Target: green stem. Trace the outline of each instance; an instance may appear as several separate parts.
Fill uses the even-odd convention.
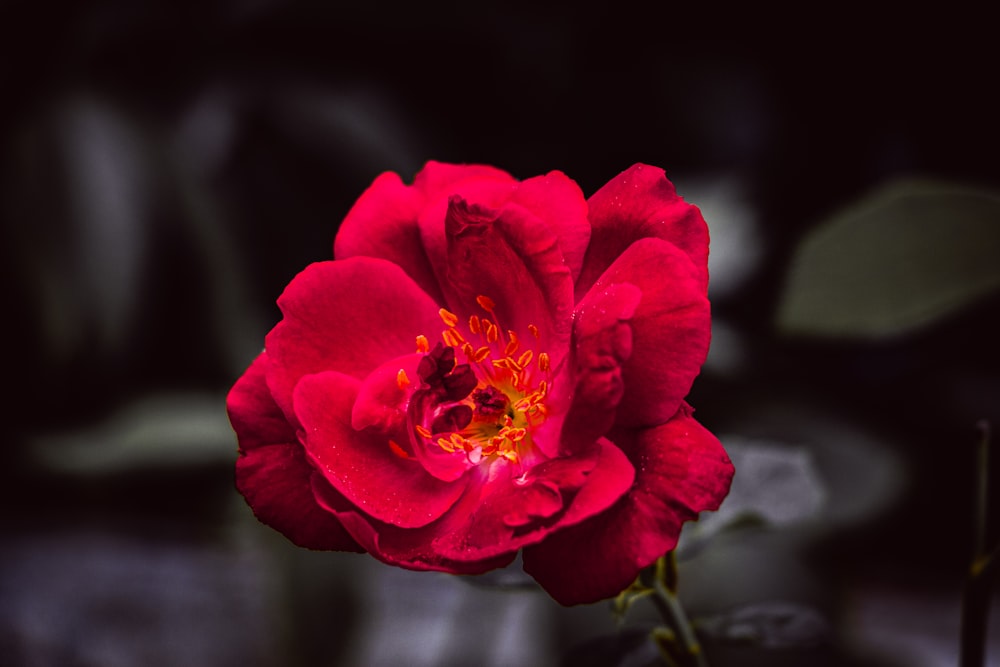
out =
[[[692,665],[696,667],[708,667],[700,644],[681,604],[675,593],[676,585],[676,569],[673,551],[657,562],[657,574],[654,578],[653,586],[654,594],[651,598],[667,625],[676,632],[683,653],[681,657],[687,665]]]
[[[985,644],[992,589],[996,574],[997,547],[988,553],[986,544],[988,520],[989,486],[989,454],[990,428],[988,422],[982,421],[977,424],[981,434],[977,455],[977,492],[975,514],[974,554],[966,580],[962,603],[961,649],[960,667],[982,667],[985,659]]]

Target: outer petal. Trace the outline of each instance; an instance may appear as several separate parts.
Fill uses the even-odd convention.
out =
[[[683,521],[695,519],[700,511],[716,510],[728,492],[734,468],[718,440],[692,418],[686,406],[673,420],[656,428],[622,433],[616,439],[636,468],[636,477],[632,489],[610,509],[579,524],[548,536],[543,542],[524,550],[524,568],[560,603],[566,605],[594,602],[617,594],[633,581],[638,572],[675,547]]]
[[[378,430],[355,431],[352,426],[352,409],[358,393],[359,383],[349,376],[333,371],[303,377],[295,388],[294,401],[296,413],[304,430],[305,448],[317,468],[335,489],[351,502],[379,520],[403,528],[421,527],[435,521],[461,497],[466,486],[466,480],[447,483],[432,477],[415,459],[402,457],[394,452],[386,435]]]
[[[421,209],[425,202],[425,194],[418,189],[404,185],[396,173],[386,172],[379,176],[361,196],[348,213],[340,227],[334,243],[334,257],[339,260],[360,256],[386,259],[398,265],[426,292],[436,301],[443,303],[439,286],[423,245],[417,220]]]
[[[700,284],[699,272],[676,246],[658,239],[646,238],[631,245],[607,270],[594,285],[591,292],[600,293],[617,284],[627,283],[639,289],[643,295],[630,322],[632,331],[632,354],[622,367],[625,392],[618,409],[616,424],[623,426],[648,426],[662,423],[672,417],[687,394],[707,355],[711,333],[709,302]]]
[[[579,276],[591,234],[591,227],[588,217],[588,205],[577,183],[560,171],[553,171],[545,175],[527,179],[519,184],[511,200],[527,209],[544,222],[556,236],[562,254],[574,280]]]
[[[678,247],[692,260],[701,290],[706,292],[708,279],[707,264],[709,238],[707,227],[698,208],[686,203],[678,195],[662,169],[637,163],[608,183],[588,199],[592,233],[582,271],[576,285],[576,294],[578,301],[615,259],[637,240],[648,237],[661,239]]]
[[[425,249],[418,220],[422,211],[444,200],[458,188],[489,185],[494,188],[504,188],[507,193],[516,181],[507,173],[487,165],[455,165],[430,161],[416,176],[412,186],[405,185],[395,173],[388,172],[380,175],[358,200],[349,212],[341,225],[334,243],[335,259],[344,259],[357,256],[366,256],[386,259],[401,266],[412,279],[438,303],[444,303],[435,272]],[[441,238],[443,238],[443,210],[439,221]]]
[[[235,484],[259,520],[281,532],[297,545],[309,548],[349,551],[363,551],[333,514],[318,505],[310,490],[309,480],[313,472],[295,435],[267,389],[264,376],[264,369],[269,360],[262,353],[236,383],[227,397],[227,408],[239,441],[240,453],[236,463]]]
[[[295,419],[292,407],[292,392],[299,379],[306,374],[334,370],[362,379],[382,363],[395,357],[414,352],[416,335],[429,335],[440,330],[441,324],[437,316],[438,306],[396,265],[384,260],[358,257],[346,260],[312,264],[292,280],[278,301],[285,318],[266,336],[266,348],[272,363],[268,372],[268,384],[276,401],[291,422]]]
[[[573,524],[608,509],[629,487],[635,474],[631,464],[616,447],[604,441],[582,455],[550,461],[535,467],[525,475],[517,476],[511,466],[500,464],[481,484],[471,483],[463,498],[439,521],[419,529],[402,530],[355,512],[350,516],[338,513],[348,530],[377,557],[389,563],[413,569],[476,573],[491,569],[497,559],[507,562],[520,547],[535,543],[560,526]]]

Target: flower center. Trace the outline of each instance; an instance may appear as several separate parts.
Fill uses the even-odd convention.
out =
[[[484,460],[506,460],[518,464],[535,450],[531,436],[547,417],[545,399],[550,388],[550,358],[546,352],[537,352],[514,331],[502,329],[496,315],[493,300],[481,295],[476,301],[485,312],[484,317],[474,314],[463,324],[455,314],[443,308],[438,312],[446,328],[441,333],[443,342],[431,349],[427,337],[417,336],[417,350],[425,355],[418,366],[423,395],[410,403],[412,434],[419,444],[439,447],[442,451],[464,455],[473,466]],[[535,342],[540,335],[536,326],[528,325],[528,333]],[[464,356],[464,363],[457,363],[457,354]]]

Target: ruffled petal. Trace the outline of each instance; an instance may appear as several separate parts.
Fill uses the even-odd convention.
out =
[[[448,197],[459,189],[498,192],[496,201],[502,201],[516,182],[507,172],[485,165],[457,165],[431,161],[416,175],[412,186],[405,185],[397,174],[390,172],[382,173],[361,196],[346,216],[339,229],[334,245],[335,259],[363,256],[386,259],[400,266],[435,302],[444,303],[436,273],[424,245],[419,220],[422,212],[428,209],[439,209],[438,236],[443,240],[443,208]]]
[[[555,234],[562,255],[574,281],[579,276],[591,234],[591,227],[588,217],[588,205],[578,184],[561,172],[553,171],[545,175],[527,179],[520,183],[513,195],[512,201],[530,211],[542,221]]]
[[[294,390],[295,410],[303,429],[305,449],[317,468],[337,491],[354,504],[375,518],[405,529],[425,526],[442,516],[463,494],[467,480],[445,483],[433,477],[415,459],[402,457],[385,434],[373,429],[357,431],[351,426],[353,408],[359,389],[358,381],[342,373],[329,371],[301,378]]]
[[[308,486],[313,470],[306,458],[300,443],[267,389],[264,376],[267,357],[262,353],[232,388],[227,399],[227,408],[239,441],[240,452],[235,469],[235,484],[259,520],[286,535],[294,543],[305,548],[347,551],[363,551],[334,515],[318,505]]]
[[[687,394],[707,355],[711,337],[710,304],[701,286],[698,272],[687,256],[674,245],[658,239],[646,238],[634,243],[612,263],[590,291],[599,294],[615,285],[628,283],[641,291],[642,296],[630,322],[632,333],[632,354],[622,365],[624,394],[618,408],[616,424],[620,426],[650,426],[663,423],[674,415]]]
[[[634,474],[631,463],[612,444],[601,442],[584,454],[551,461],[536,466],[523,475],[516,475],[512,466],[501,464],[468,487],[464,496],[438,522],[413,530],[403,530],[354,511],[352,517],[337,513],[348,530],[372,553],[385,562],[413,569],[474,573],[487,571],[497,559],[508,562],[521,547],[538,541],[558,527],[578,522],[611,506],[631,485]],[[457,562],[467,565],[456,568]]]
[[[733,473],[733,466],[718,440],[695,420],[686,405],[674,419],[660,426],[646,430],[615,433],[615,440],[635,467],[636,475],[632,489],[611,508],[577,525],[559,531],[524,551],[524,569],[539,582],[554,599],[565,605],[593,602],[616,595],[633,581],[640,571],[675,547],[683,522],[697,518],[698,512],[716,510],[728,492]]]
[[[380,175],[355,203],[341,224],[334,243],[334,256],[338,260],[361,256],[385,259],[398,265],[436,302],[443,303],[441,291],[424,247],[417,221],[427,196],[421,189],[404,185],[397,173],[387,172]]]
[[[578,300],[587,292],[618,256],[637,240],[648,237],[660,239],[676,246],[688,256],[696,270],[698,284],[703,292],[707,290],[708,276],[707,263],[709,239],[707,227],[698,208],[683,201],[662,169],[642,164],[636,164],[613,179],[588,199],[592,229],[590,242],[575,292]]]
[[[386,362],[377,368],[363,380],[352,410],[351,423],[355,430],[370,428],[387,435],[393,434],[406,426],[407,409],[409,400],[414,391],[414,382],[419,382],[417,369],[424,355],[417,353],[395,358]]]
[[[616,283],[602,290],[591,290],[577,308],[574,318],[572,381],[575,388],[572,394],[572,404],[563,425],[562,444],[564,451],[573,451],[579,442],[588,444],[608,432],[614,423],[618,406],[625,392],[622,367],[632,354],[632,330],[629,324],[642,297],[641,291],[633,285],[626,283]]]
[[[272,362],[268,371],[268,385],[276,401],[291,422],[295,419],[291,393],[299,379],[307,374],[333,370],[362,379],[386,360],[414,352],[416,335],[428,335],[441,329],[435,302],[396,265],[385,260],[359,257],[351,259],[312,264],[295,277],[277,301],[285,317],[266,337],[266,350]]]
[[[257,356],[250,366],[232,387],[227,397],[227,411],[232,426],[238,437],[238,445],[241,452],[277,443],[297,441],[296,434],[275,402],[266,383],[266,372],[271,363],[267,353],[263,352]]]
[[[572,280],[554,233],[528,210],[510,203],[499,210],[480,207],[455,196],[451,200],[446,221],[449,248],[446,297],[454,312],[485,314],[476,300],[483,294],[495,304],[495,315],[501,327],[526,335],[532,324],[539,330],[538,350],[548,352],[554,366],[558,365],[568,348],[573,310]]]

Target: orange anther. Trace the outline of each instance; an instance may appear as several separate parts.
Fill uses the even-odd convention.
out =
[[[415,430],[419,436],[425,438],[429,438],[433,435],[430,431],[421,425],[415,425]]]
[[[528,324],[528,327],[527,327],[529,331],[536,339],[540,336],[538,327],[533,324]]]
[[[429,342],[425,335],[420,334],[416,338],[416,344],[417,352],[425,354],[430,350]]]
[[[498,328],[491,322],[485,321],[483,326],[486,326],[486,338],[489,343],[495,343],[498,338]]]
[[[456,329],[452,328],[442,331],[442,338],[446,344],[451,347],[460,347],[464,340]]]
[[[539,369],[543,372],[548,372],[550,368],[550,358],[547,352],[543,352],[539,354],[538,363]]]
[[[531,361],[533,357],[533,351],[529,349],[520,356],[517,361],[518,365],[522,368],[525,368]]]
[[[478,334],[480,331],[480,321],[479,317],[475,315],[471,315],[469,319],[468,324],[469,331],[473,334]]]
[[[458,322],[457,316],[453,313],[442,307],[439,311],[439,315],[444,323],[449,327],[455,327]]]
[[[390,439],[389,444],[390,450],[397,456],[403,459],[407,459],[411,458],[409,454],[397,443]]]
[[[476,363],[481,362],[485,359],[490,355],[490,347],[483,346],[476,350],[473,358]]]
[[[470,343],[467,342],[462,345],[462,351],[466,356],[469,360],[474,360],[475,353],[474,349]]]
[[[479,295],[476,299],[477,303],[486,311],[492,313],[495,307],[495,303],[488,297],[484,295]]]
[[[404,389],[410,385],[410,381],[404,369],[400,368],[398,372],[396,377],[397,385],[400,389]]]
[[[509,356],[513,355],[517,350],[519,346],[518,338],[515,332],[511,330],[508,330],[510,340],[507,344],[505,350],[505,354]]]

